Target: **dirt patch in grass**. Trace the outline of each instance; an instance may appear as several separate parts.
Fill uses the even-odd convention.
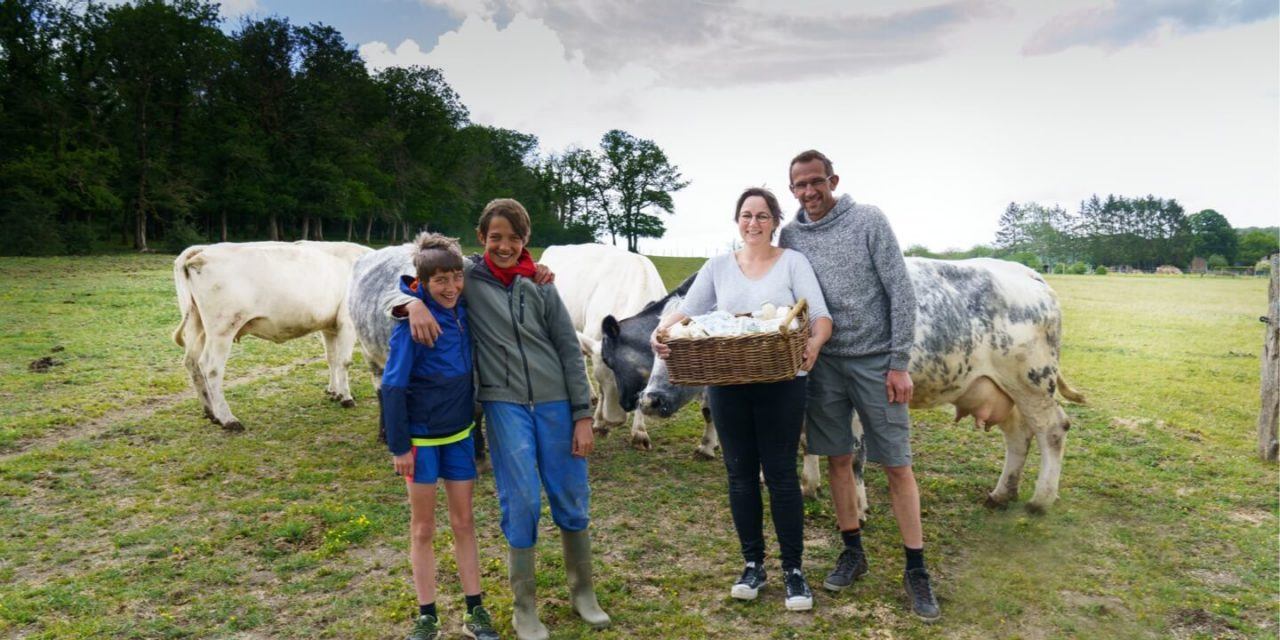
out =
[[[1271,514],[1265,512],[1253,510],[1237,510],[1228,514],[1228,518],[1236,522],[1244,523],[1254,525],[1259,525],[1271,519]]]
[[[1177,640],[1188,640],[1192,638],[1204,638],[1227,639],[1244,638],[1245,636],[1231,627],[1225,619],[1205,610],[1196,608],[1182,608],[1174,611],[1170,618],[1170,636]]]

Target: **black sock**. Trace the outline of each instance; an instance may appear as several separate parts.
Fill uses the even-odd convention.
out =
[[[472,613],[475,608],[481,606],[482,602],[482,594],[478,593],[473,595],[465,595],[465,605],[467,613]]]
[[[848,531],[841,531],[841,536],[843,540],[845,548],[856,549],[862,549],[861,536],[861,528]]]
[[[438,619],[437,609],[434,601],[433,603],[419,605],[419,616],[428,615]]]
[[[904,546],[906,558],[906,570],[925,569],[924,558],[924,551],[923,547],[916,549]]]

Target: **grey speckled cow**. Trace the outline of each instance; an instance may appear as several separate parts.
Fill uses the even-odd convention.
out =
[[[948,261],[906,258],[918,306],[910,373],[915,387],[911,407],[917,410],[951,403],[956,409],[956,420],[972,415],[979,427],[1001,426],[1007,448],[1003,472],[987,499],[989,506],[1002,506],[1015,498],[1031,440],[1036,439],[1041,453],[1039,476],[1028,509],[1042,512],[1056,500],[1069,420],[1054,395],[1079,403],[1085,399],[1069,387],[1059,371],[1061,313],[1055,293],[1037,272],[1015,263],[991,259]],[[658,310],[648,309],[649,313],[605,326],[605,358],[617,372],[616,360],[634,360],[633,370],[647,374],[647,385],[639,394],[639,408],[646,413],[669,416],[698,394],[694,390],[670,384],[663,367],[652,366],[646,338],[657,322]],[[801,483],[806,496],[815,496],[820,482],[817,456],[806,455]],[[619,383],[625,399],[638,381],[620,374]],[[862,459],[855,463],[863,505]],[[852,426],[860,442],[862,428],[855,415]]]

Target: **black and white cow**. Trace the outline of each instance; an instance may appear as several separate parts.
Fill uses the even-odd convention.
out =
[[[676,309],[696,277],[696,272],[664,297],[648,305],[635,315],[620,321],[610,314],[603,320],[600,353],[605,364],[613,373],[616,380],[619,404],[627,412],[638,410],[645,415],[668,418],[695,397],[701,398],[704,421],[704,434],[695,455],[704,459],[713,459],[719,444],[705,399],[703,387],[673,385],[668,379],[664,361],[655,357],[649,346],[649,337],[657,326],[661,316]],[[633,427],[632,443],[643,442],[642,448],[649,448],[650,439],[641,422],[637,421]]]
[[[1037,272],[1015,263],[985,258],[957,261],[906,258],[917,301],[917,321],[911,359],[911,375],[915,387],[911,407],[918,409],[950,404],[956,407],[956,419],[972,415],[979,426],[999,425],[1004,435],[1006,451],[1003,473],[988,497],[989,505],[1003,505],[1017,497],[1019,482],[1031,440],[1036,439],[1041,455],[1039,477],[1028,509],[1043,511],[1057,499],[1068,420],[1054,394],[1079,403],[1085,399],[1069,387],[1059,371],[1061,313],[1056,295]],[[622,398],[637,394],[640,410],[655,415],[671,415],[697,393],[671,384],[661,367],[655,367],[646,339],[658,320],[648,321],[626,333],[605,325],[605,354],[617,374]],[[802,481],[806,495],[815,496],[819,480],[817,457],[806,456]],[[642,389],[639,374],[647,372],[637,364],[643,362],[651,374]],[[618,373],[622,362],[633,363],[628,374]],[[621,329],[634,319],[613,323]],[[853,428],[860,437],[861,427],[855,418]]]

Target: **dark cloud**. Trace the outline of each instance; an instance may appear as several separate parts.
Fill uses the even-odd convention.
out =
[[[846,3],[836,3],[826,16],[794,16],[786,12],[747,8],[735,1],[654,0],[641,3],[626,2],[503,0],[488,5],[499,15],[520,12],[540,19],[556,32],[570,53],[581,52],[584,63],[593,70],[606,72],[634,62],[656,70],[663,84],[678,86],[716,86],[797,80],[826,75],[865,75],[934,58],[944,53],[944,38],[953,31],[976,20],[1000,13],[997,5],[981,0],[959,0],[882,15],[857,15],[850,12]]]
[[[1029,55],[1041,55],[1055,53],[1074,46],[1098,46],[1111,49],[1118,49],[1150,37],[1166,24],[1179,31],[1191,33],[1249,23],[1277,16],[1278,7],[1275,0],[1117,0],[1109,5],[1063,14],[1053,18],[1039,29],[1024,46],[1023,53]]]

